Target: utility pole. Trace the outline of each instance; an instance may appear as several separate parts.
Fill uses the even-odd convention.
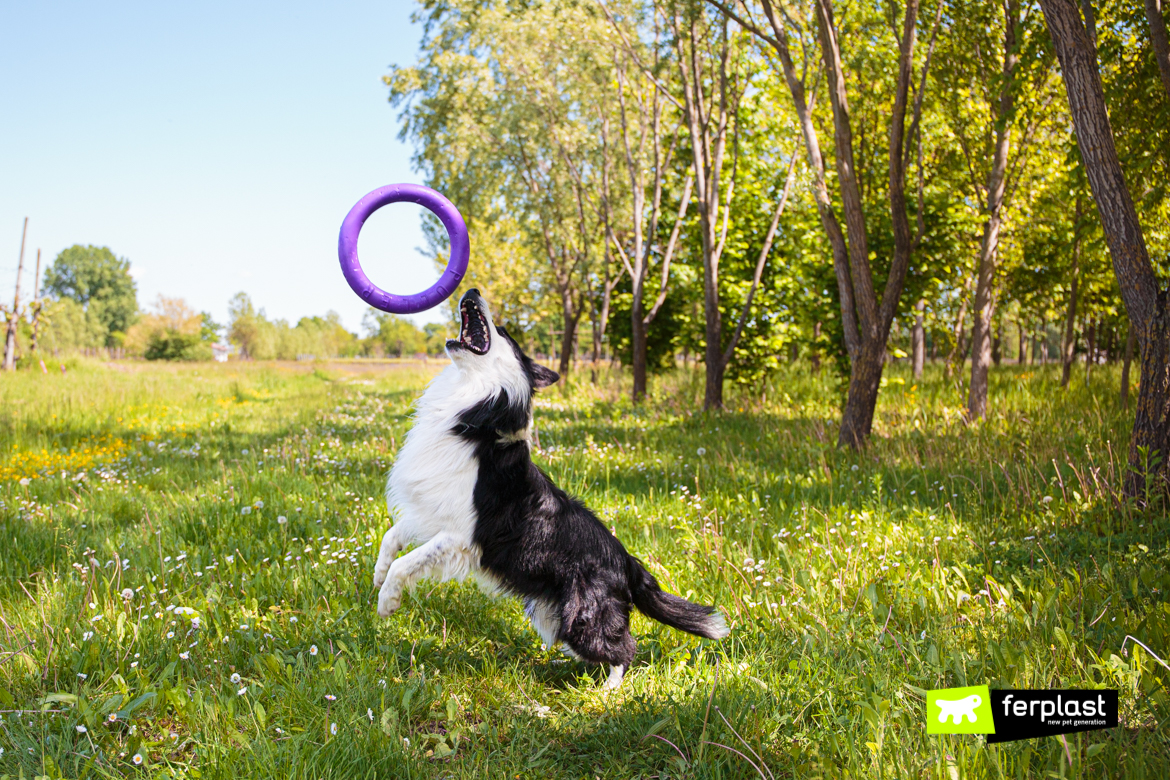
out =
[[[37,251],[36,273],[34,281],[34,291],[32,307],[33,311],[32,318],[32,335],[30,349],[30,354],[36,353],[38,343],[38,335],[41,311],[43,307],[39,294],[39,286],[41,267],[41,250],[39,247]]]
[[[15,370],[15,353],[16,329],[18,324],[19,312],[20,279],[23,267],[23,258],[27,233],[28,217],[25,216],[22,233],[22,239],[19,258],[13,308],[8,317],[3,369],[9,371]]]

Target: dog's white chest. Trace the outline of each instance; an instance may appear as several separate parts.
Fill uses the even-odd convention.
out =
[[[478,470],[472,445],[452,434],[447,426],[420,419],[408,435],[389,476],[387,488],[387,503],[392,515],[396,515],[395,524],[402,526],[403,539],[415,543],[425,542],[439,533],[449,533],[470,546],[475,522],[473,496]]]

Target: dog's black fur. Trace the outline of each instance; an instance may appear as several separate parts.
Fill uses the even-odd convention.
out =
[[[479,469],[473,497],[477,517],[473,540],[482,550],[481,567],[500,581],[506,589],[527,600],[548,604],[559,621],[558,639],[583,660],[628,667],[635,654],[635,642],[629,631],[630,604],[657,621],[702,637],[721,638],[727,631],[723,618],[713,607],[697,605],[660,589],[656,579],[635,559],[586,506],[554,485],[550,478],[532,462],[527,440],[502,437],[500,433],[523,430],[530,422],[532,393],[559,380],[558,374],[532,361],[501,326],[495,331],[510,344],[529,379],[529,398],[510,399],[505,391],[462,412],[454,433],[473,445]]]

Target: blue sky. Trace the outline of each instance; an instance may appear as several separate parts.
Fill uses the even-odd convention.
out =
[[[38,2],[0,2],[0,295],[11,300],[23,217],[30,217],[24,288],[29,295],[36,248],[42,248],[45,264],[73,243],[104,245],[130,260],[143,307],[160,294],[182,298],[224,323],[228,298],[243,290],[271,317],[290,320],[335,309],[350,330],[358,330],[366,306],[347,288],[339,269],[336,251],[338,227],[349,208],[366,192],[384,184],[422,180],[410,167],[411,148],[398,140],[399,122],[380,78],[394,65],[414,62],[422,29],[409,20],[415,4],[407,0],[337,3],[124,3]],[[367,224],[358,247],[365,268],[376,284],[394,293],[418,292],[439,277],[430,262],[415,250],[424,245],[418,206],[398,204],[381,209]],[[419,323],[442,318],[434,309],[413,318]]]

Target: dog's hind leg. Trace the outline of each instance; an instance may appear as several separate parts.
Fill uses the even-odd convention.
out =
[[[402,537],[401,524],[395,524],[385,534],[381,543],[373,578],[373,584],[375,588],[380,588],[383,584],[387,574],[396,557],[405,545],[405,541]]]
[[[379,592],[378,614],[386,618],[400,607],[403,589],[427,577],[441,580],[461,579],[468,574],[472,563],[473,553],[465,543],[452,534],[441,533],[392,563]]]

